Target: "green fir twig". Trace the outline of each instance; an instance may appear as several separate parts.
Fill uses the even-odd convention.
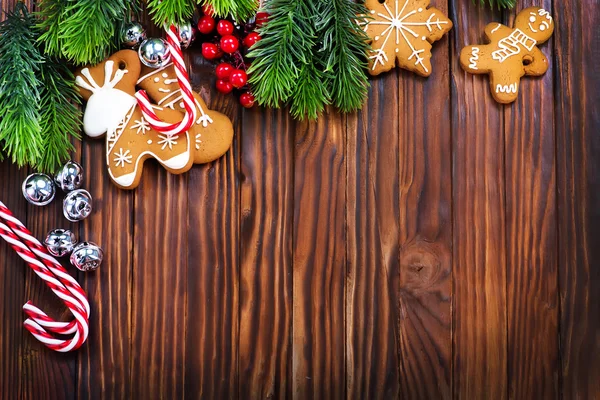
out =
[[[488,3],[490,7],[499,9],[502,8],[514,8],[516,4],[516,0],[479,0],[479,5],[484,5]],[[478,0],[472,0],[475,2]]]
[[[173,24],[180,25],[190,20],[195,10],[195,4],[190,0],[149,0],[146,4],[154,22],[158,26],[163,26],[164,24],[171,25]]]
[[[225,17],[232,16],[235,21],[246,21],[256,13],[258,6],[258,0],[197,0],[200,5],[209,5],[213,8],[215,16],[223,18]]]

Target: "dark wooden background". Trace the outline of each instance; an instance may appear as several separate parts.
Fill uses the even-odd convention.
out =
[[[542,48],[551,61],[550,70],[540,79],[523,79],[518,103],[504,107],[492,101],[486,77],[467,75],[458,66],[458,53],[464,45],[482,42],[484,25],[493,21],[513,22],[514,12],[493,11],[473,5],[470,0],[436,0],[433,5],[448,12],[456,27],[434,47],[433,74],[428,80],[398,69],[373,80],[365,110],[348,116],[329,112],[316,122],[295,122],[285,110],[243,110],[232,96],[217,95],[210,66],[204,64],[197,48],[186,52],[193,83],[212,108],[229,114],[237,128],[233,149],[220,160],[175,177],[154,165],[146,169],[138,191],[120,191],[110,183],[103,164],[104,141],[85,140],[74,157],[84,165],[86,186],[95,198],[95,214],[83,223],[70,226],[62,216],[59,200],[44,209],[27,205],[19,191],[27,170],[0,163],[0,198],[41,238],[50,228],[71,226],[80,238],[101,243],[107,258],[97,273],[74,273],[88,293],[93,310],[89,341],[80,351],[68,355],[56,354],[41,346],[22,327],[21,305],[29,298],[55,316],[69,316],[53,295],[4,243],[0,244],[0,399],[294,398],[299,399],[383,398],[424,399],[600,399],[600,83],[599,8],[596,0],[518,0],[518,8],[543,4],[558,22],[553,39]]]

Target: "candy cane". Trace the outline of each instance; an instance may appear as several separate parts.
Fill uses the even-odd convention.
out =
[[[151,127],[156,130],[169,136],[178,135],[188,130],[196,120],[197,114],[196,106],[181,49],[178,31],[173,24],[167,31],[167,41],[169,48],[169,53],[174,65],[177,78],[183,97],[184,107],[186,111],[183,120],[179,123],[175,124],[171,124],[161,121],[155,113],[146,92],[142,90],[138,91],[135,95],[143,115]]]
[[[25,328],[31,332],[34,337],[51,349],[61,352],[68,352],[78,348],[86,341],[89,331],[89,303],[81,287],[53,257],[48,254],[46,250],[24,225],[17,219],[4,204],[0,201],[0,236],[10,244],[17,253],[45,282],[69,309],[76,319],[68,323],[55,321],[29,301],[23,306],[23,310],[29,317],[24,323]],[[72,338],[67,340],[54,338],[48,331],[60,334],[75,334]]]

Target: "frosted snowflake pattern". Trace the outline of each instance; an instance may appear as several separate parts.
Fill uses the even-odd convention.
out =
[[[131,164],[132,162],[132,155],[130,155],[130,150],[123,151],[121,147],[118,152],[112,153],[115,155],[114,162],[115,162],[117,167],[121,167],[124,168],[125,164]]]

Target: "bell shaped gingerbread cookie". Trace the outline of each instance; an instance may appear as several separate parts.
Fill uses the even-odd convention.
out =
[[[202,146],[198,139],[188,131],[176,136],[167,135],[153,129],[145,119],[135,98],[135,87],[141,72],[141,65],[137,53],[131,50],[123,50],[116,53],[105,61],[93,67],[86,67],[76,73],[76,82],[81,94],[87,103],[84,115],[84,132],[91,137],[106,135],[106,161],[109,174],[114,183],[121,188],[130,189],[137,187],[141,178],[145,160],[152,157],[171,173],[178,174],[188,171],[193,165]],[[160,119],[168,123],[177,123],[183,119],[183,113],[178,110],[157,106],[153,109]],[[229,147],[233,133],[233,128],[229,119],[223,115],[214,129],[222,133]],[[211,120],[205,123],[215,123]]]
[[[369,63],[369,74],[376,75],[390,70],[396,65],[425,77],[432,73],[431,56],[432,43],[442,38],[453,26],[451,21],[439,10],[435,8],[428,8],[430,0],[365,0],[365,6],[370,12],[366,18],[359,20],[359,23],[369,37],[372,49],[368,55]]]
[[[490,91],[497,102],[508,104],[517,100],[521,76],[525,75],[532,76],[539,76],[544,74],[549,67],[547,58],[537,46],[545,42],[551,37],[554,30],[554,22],[551,16],[546,10],[536,7],[531,7],[523,10],[516,16],[513,29],[499,23],[491,23],[486,26],[485,31],[489,44],[464,47],[460,55],[460,63],[464,70],[473,74],[490,74]]]

